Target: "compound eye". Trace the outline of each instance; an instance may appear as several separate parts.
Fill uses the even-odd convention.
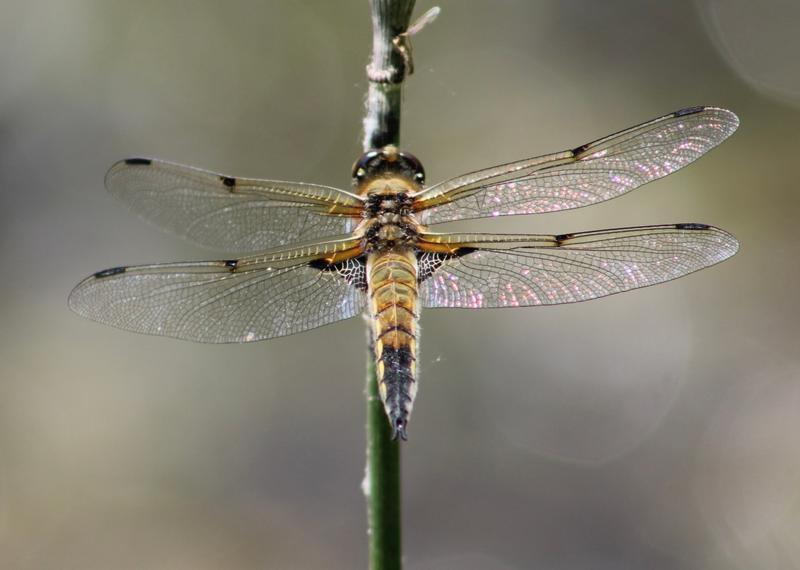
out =
[[[412,153],[402,152],[401,155],[407,172],[411,172],[415,181],[421,185],[425,179],[425,171],[423,166],[419,160]]]
[[[352,177],[357,180],[360,181],[365,178],[373,160],[379,155],[378,151],[373,150],[365,153],[354,163],[352,171]]]

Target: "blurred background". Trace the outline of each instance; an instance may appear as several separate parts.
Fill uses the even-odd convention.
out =
[[[424,161],[431,182],[496,163],[568,148],[683,107],[709,103],[737,111],[742,126],[730,140],[687,169],[612,202],[568,213],[470,223],[474,229],[556,233],[619,226],[692,221],[719,225],[741,240],[740,254],[718,266],[665,285],[577,305],[508,311],[427,310],[422,317],[421,387],[404,452],[404,549],[409,570],[800,569],[800,321],[797,157],[800,153],[800,8],[795,1],[443,1],[441,17],[415,39],[417,73],[406,83],[402,144]],[[0,567],[11,569],[349,569],[366,567],[365,507],[360,489],[364,460],[364,330],[359,318],[289,338],[241,346],[208,346],[123,332],[80,319],[67,310],[66,295],[81,278],[99,269],[124,264],[220,258],[147,226],[104,192],[102,176],[115,159],[149,155],[233,174],[348,186],[350,167],[358,153],[371,33],[367,2],[290,1],[6,0],[0,20],[0,409]]]

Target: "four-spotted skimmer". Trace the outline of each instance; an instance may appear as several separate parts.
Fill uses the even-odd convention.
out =
[[[114,164],[106,176],[106,187],[144,218],[197,243],[248,255],[234,259],[109,268],[80,282],[68,298],[71,309],[91,319],[131,331],[212,343],[241,343],[289,335],[367,313],[372,327],[381,396],[394,433],[404,439],[417,385],[417,325],[421,308],[468,308],[526,307],[583,301],[671,280],[722,261],[737,252],[737,239],[720,229],[696,222],[567,233],[558,235],[457,233],[438,233],[428,228],[440,223],[466,219],[552,212],[591,205],[616,197],[688,165],[733,133],[739,122],[732,112],[711,106],[684,109],[570,150],[480,170],[426,187],[423,167],[415,157],[392,146],[365,153],[354,165],[352,191],[311,184],[233,177],[157,160],[132,158]]]

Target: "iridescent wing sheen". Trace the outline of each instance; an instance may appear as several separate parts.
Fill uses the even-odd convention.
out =
[[[236,260],[183,263],[114,268],[99,272],[82,281],[70,294],[69,305],[76,313],[99,322],[135,332],[212,343],[248,342],[293,334],[355,316],[362,311],[365,301],[365,286],[364,264],[358,256],[358,241],[347,238],[282,251],[278,250]],[[326,259],[337,258],[337,264],[328,265]]]
[[[642,185],[667,175],[689,164],[730,136],[738,127],[738,117],[728,110],[711,107],[696,107],[681,110],[570,150],[493,167],[457,177],[430,187],[417,194],[415,206],[424,225],[463,219],[522,214],[544,213],[587,206],[619,196]]]
[[[720,229],[702,224],[675,224],[591,231],[562,235],[425,234],[419,259],[419,271],[423,279],[419,294],[423,307],[474,308],[517,307],[578,302],[669,281],[727,259],[737,251],[738,243],[733,236]]]
[[[335,188],[310,184],[230,177],[225,175],[153,159],[127,159],[114,164],[107,173],[105,181],[108,191],[128,204],[139,215],[161,227],[199,244],[223,251],[242,253],[259,251],[300,241],[307,241],[350,232],[360,219],[363,202],[358,196]]]

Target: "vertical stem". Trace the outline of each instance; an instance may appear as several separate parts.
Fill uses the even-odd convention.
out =
[[[370,570],[400,570],[402,566],[401,535],[400,456],[399,441],[393,440],[391,430],[379,395],[371,327],[368,325],[369,347],[366,383],[367,405],[367,452],[364,488],[368,510],[369,566]],[[402,82],[406,74],[406,62],[392,44],[392,39],[407,31],[415,0],[370,0],[373,28],[373,52],[367,71],[369,86],[366,102],[363,147],[365,151],[399,143],[401,91]]]

